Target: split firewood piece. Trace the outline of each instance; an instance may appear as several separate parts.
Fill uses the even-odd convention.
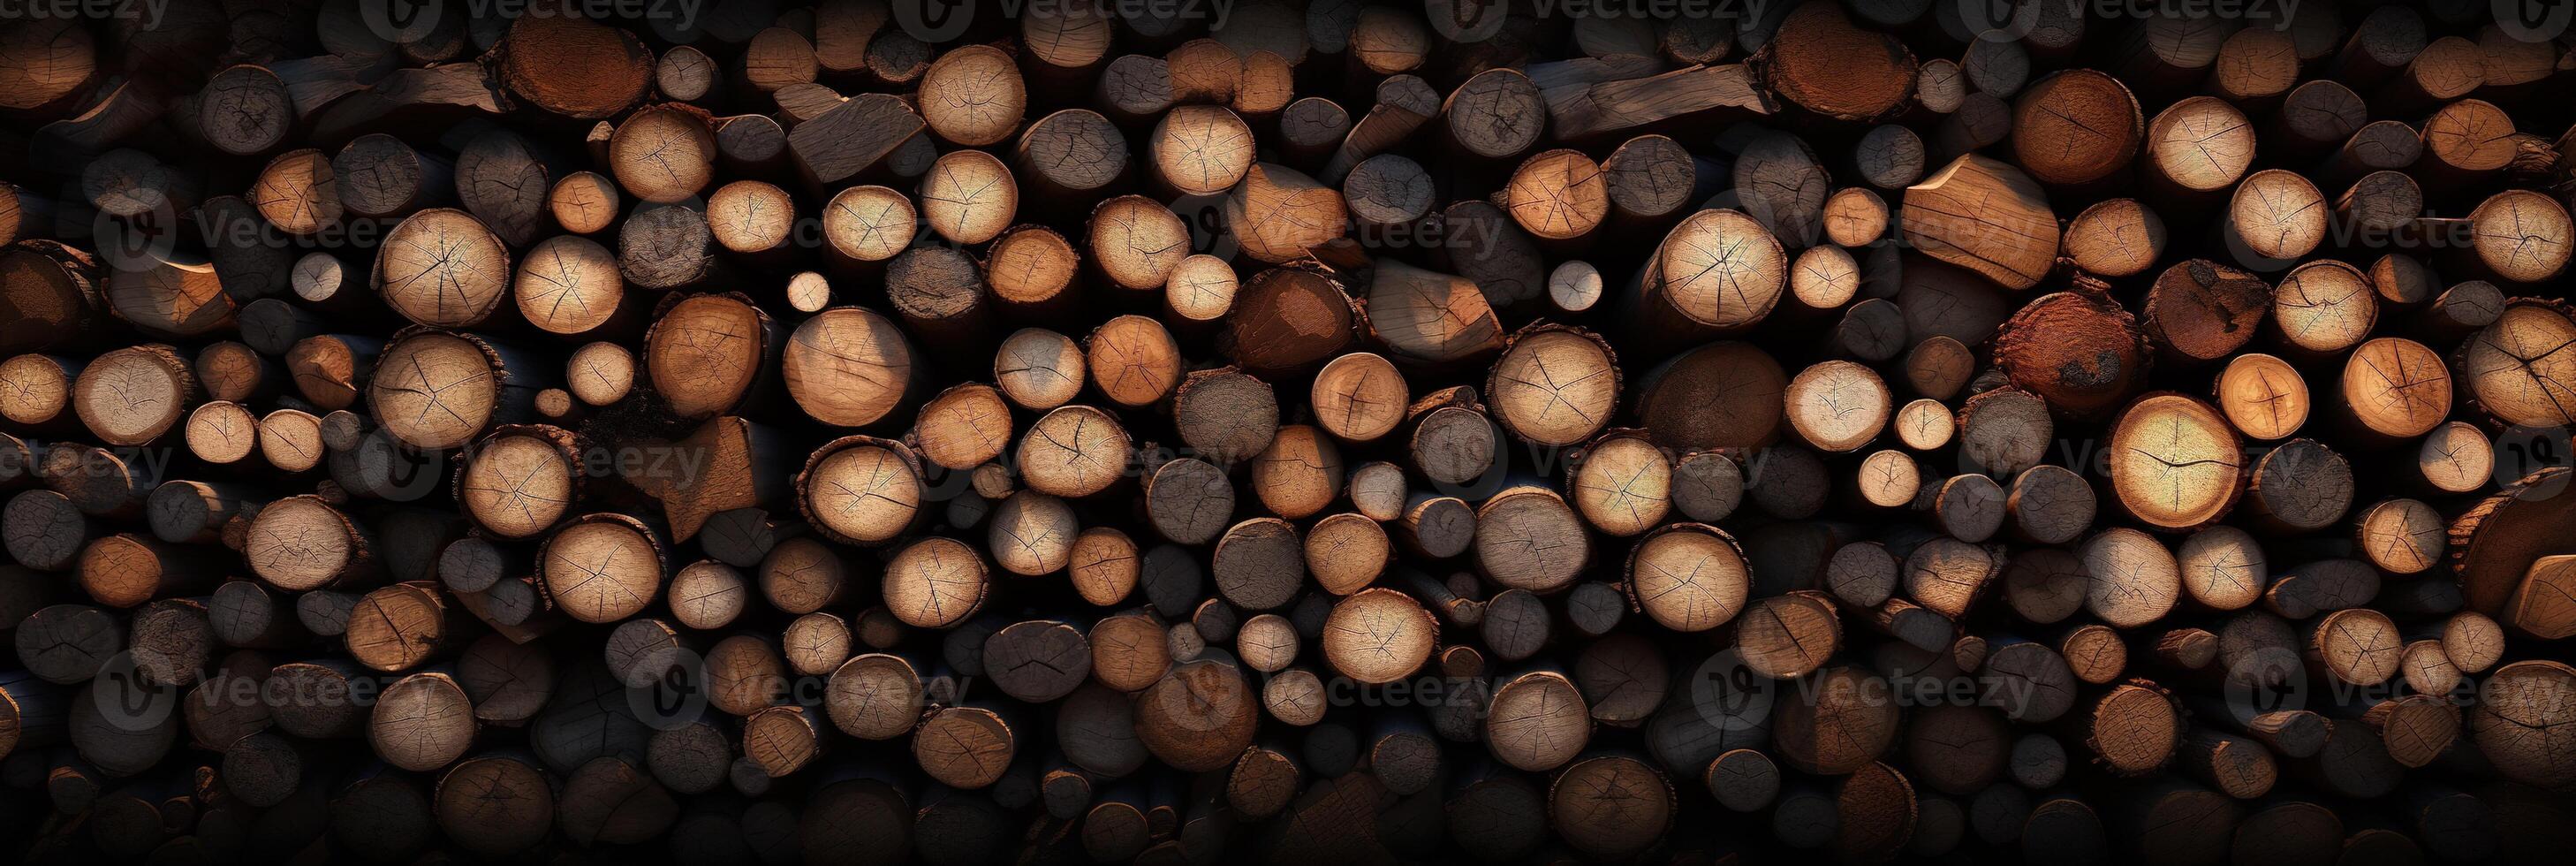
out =
[[[1292,268],[1274,268],[1255,275],[1238,293],[1229,332],[1231,357],[1248,370],[1265,373],[1292,371],[1311,367],[1339,354],[1354,338],[1362,318],[1349,295],[1329,278],[1311,271]]]
[[[782,443],[775,432],[741,417],[725,416],[712,419],[678,441],[650,439],[629,442],[635,458],[617,467],[623,479],[660,503],[673,541],[685,541],[695,537],[711,516],[722,512],[780,501],[788,489]]]
[[[1993,159],[1965,155],[1907,191],[1901,219],[1906,239],[1931,257],[1975,271],[2005,288],[2027,289],[2046,276],[2053,266],[2060,239],[2055,216],[2049,210],[2044,192],[2021,171]]]
[[[1773,90],[1759,85],[1747,64],[1699,65],[1656,74],[1654,67],[1612,72],[1610,77],[1598,81],[1574,79],[1554,83],[1544,76],[1533,74],[1547,104],[1551,124],[1560,140],[1576,141],[1628,133],[1668,121],[1695,119],[1736,121],[1757,119],[1777,114],[1779,107]],[[1871,101],[1866,94],[1857,102]]]
[[[794,126],[788,135],[788,147],[801,175],[810,183],[827,186],[844,182],[883,163],[896,149],[926,129],[924,118],[902,99],[883,93],[867,93],[849,98]],[[1035,126],[1028,135],[1037,135]]]
[[[1284,264],[1309,255],[1309,251],[1343,236],[1347,227],[1344,201],[1337,189],[1288,167],[1269,163],[1255,163],[1228,195],[1223,206],[1224,222],[1238,243],[1241,252],[1255,260],[1272,264]]]
[[[1366,295],[1367,325],[1372,336],[1388,347],[1399,359],[1435,369],[1475,363],[1501,349],[1508,339],[1488,298],[1473,280],[1429,271],[1389,260],[1372,267]]]
[[[2564,555],[2540,557],[2512,589],[2503,609],[2503,620],[2521,632],[2550,639],[2576,634],[2576,606],[2567,605],[2559,594],[2576,581],[2576,558]]]
[[[1323,167],[1320,177],[1325,183],[1337,185],[1355,168],[1368,158],[1397,147],[1441,111],[1441,96],[1418,75],[1399,74],[1383,79],[1375,89],[1375,102],[1367,112],[1352,124],[1348,133]]]

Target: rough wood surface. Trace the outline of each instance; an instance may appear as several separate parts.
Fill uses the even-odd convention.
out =
[[[520,9],[170,0],[139,13],[17,15],[0,42],[0,791],[16,820],[0,849],[29,862],[451,861],[1391,862],[1512,861],[2542,862],[2566,848],[2576,678],[2550,644],[2574,635],[2576,310],[2561,288],[2576,240],[2566,41],[2473,3],[2223,11],[1893,2],[1751,4],[1732,10],[1509,2],[1150,4],[729,3],[685,12],[552,2]]]

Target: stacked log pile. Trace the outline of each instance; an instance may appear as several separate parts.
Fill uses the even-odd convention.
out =
[[[0,838],[28,862],[866,861],[1159,863],[1783,859],[2206,863],[2545,861],[2576,845],[2576,468],[2576,308],[2565,300],[2576,170],[2571,41],[2472,4],[2282,4],[2294,18],[2084,17],[2060,2],[1682,4],[1673,19],[1506,1],[970,4],[926,17],[914,0],[534,5],[515,17],[473,17],[477,4],[167,0],[147,15],[0,20],[0,633]]]

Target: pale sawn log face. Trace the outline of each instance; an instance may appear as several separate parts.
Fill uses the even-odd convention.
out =
[[[551,859],[659,845],[676,859],[1191,860],[1983,858],[2179,861],[2534,860],[2563,850],[2576,768],[2576,675],[2550,642],[2576,635],[2576,313],[2562,285],[2576,243],[2568,33],[2470,8],[2122,10],[2030,2],[1978,23],[1979,3],[1811,2],[1732,10],[1500,3],[1042,3],[921,10],[922,0],[824,0],[477,20],[455,3],[411,16],[174,0],[141,17],[37,16],[0,34],[0,632],[0,783],[63,817],[6,840],[22,859]]]

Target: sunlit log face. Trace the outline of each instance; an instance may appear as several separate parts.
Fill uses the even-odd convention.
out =
[[[2163,528],[2190,528],[2218,518],[2233,500],[2242,470],[2238,440],[2218,413],[2197,400],[2177,395],[2155,395],[2140,401],[2121,415],[2111,442],[2110,466],[2113,488],[2121,503],[2141,520]]]

